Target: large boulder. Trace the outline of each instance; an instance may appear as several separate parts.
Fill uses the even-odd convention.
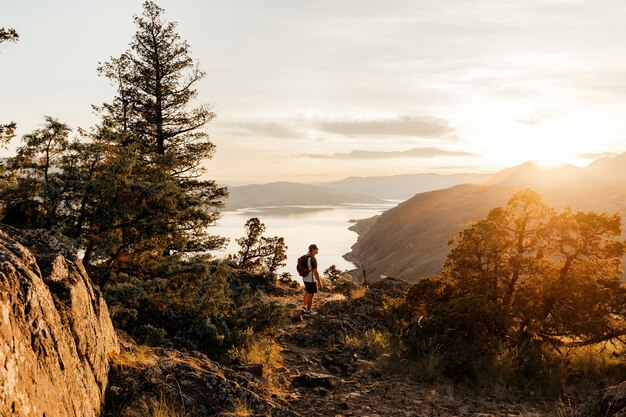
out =
[[[26,231],[0,225],[0,416],[86,417],[99,415],[103,404],[109,366],[109,355],[119,352],[117,338],[104,300],[99,291],[92,285],[80,260],[55,238],[45,231]]]

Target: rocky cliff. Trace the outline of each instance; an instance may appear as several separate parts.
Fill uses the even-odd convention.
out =
[[[36,416],[40,417],[99,416],[104,397],[109,367],[109,354],[119,351],[117,339],[103,297],[91,283],[79,259],[53,237],[44,231],[23,231],[1,225],[0,233],[0,416]]]

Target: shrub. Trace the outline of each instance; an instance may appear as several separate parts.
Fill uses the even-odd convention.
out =
[[[397,318],[392,331],[404,342],[407,355],[420,360],[427,354],[422,347],[426,341],[440,347],[445,374],[450,377],[475,383],[521,384],[532,379],[549,392],[557,385],[562,388],[567,375],[577,371],[566,363],[566,353],[578,348],[612,340],[626,333],[626,287],[619,283],[624,246],[619,240],[621,219],[616,215],[577,212],[567,209],[560,213],[542,203],[540,195],[528,189],[514,195],[506,206],[493,209],[486,218],[471,225],[450,242],[452,247],[440,275],[423,279],[412,287],[404,303],[393,307],[391,315]],[[582,368],[592,376],[598,368],[607,369],[593,358]]]
[[[254,364],[263,366],[264,373],[268,376],[272,374],[275,369],[279,368],[282,364],[282,358],[279,345],[275,342],[273,338],[265,336],[254,336],[252,331],[248,329],[248,336],[246,345],[239,347],[235,347],[228,351],[230,358],[246,364]]]
[[[246,329],[251,329],[254,334],[273,334],[285,319],[285,313],[277,303],[268,300],[262,291],[253,289],[231,268],[224,262],[214,261],[204,257],[187,260],[178,260],[162,266],[157,277],[141,277],[118,274],[104,290],[114,324],[144,343],[151,345],[163,345],[201,351],[215,359],[223,358],[229,349],[246,345],[251,337]]]
[[[375,359],[380,357],[385,354],[389,353],[390,349],[390,335],[386,332],[371,329],[366,331],[363,335],[348,335],[344,336],[344,344],[347,348],[360,351],[370,357]]]
[[[347,296],[354,290],[358,288],[359,286],[354,280],[352,276],[348,274],[343,274],[335,280],[332,283],[331,287],[331,291],[336,292],[343,294]]]

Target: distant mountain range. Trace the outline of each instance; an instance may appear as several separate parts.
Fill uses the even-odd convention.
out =
[[[373,196],[339,191],[317,186],[290,182],[276,182],[274,183],[229,187],[229,196],[226,202],[225,210],[232,210],[256,207],[274,207],[316,205],[359,204],[379,204],[384,202],[380,199]]]
[[[359,239],[345,259],[363,265],[371,278],[382,274],[410,280],[414,280],[439,272],[449,250],[448,241],[472,222],[484,218],[492,208],[504,205],[516,191],[527,187],[539,191],[547,204],[559,209],[569,206],[576,210],[621,213],[622,219],[626,221],[626,152],[616,157],[601,159],[584,168],[565,166],[554,168],[545,168],[533,163],[528,163],[506,169],[493,176],[487,183],[478,185],[462,185],[442,190],[421,193],[378,216],[360,221],[351,228],[359,234]]]
[[[412,174],[408,175],[383,176],[363,177],[350,177],[339,181],[321,184],[322,187],[328,188],[344,192],[351,192],[371,195],[382,199],[401,200],[405,200],[419,193],[440,189],[448,188],[456,185],[465,184],[476,184],[483,183],[490,179],[493,174],[453,174],[449,175],[433,174]]]
[[[226,210],[232,210],[246,208],[271,207],[279,207],[299,205],[327,205],[357,203],[355,204],[379,204],[386,200],[405,200],[418,193],[445,188],[460,184],[477,183],[484,183],[493,175],[473,174],[457,174],[451,175],[429,174],[415,174],[409,175],[362,177],[352,177],[339,181],[316,185],[288,182],[278,182],[229,187],[229,197],[226,202]]]

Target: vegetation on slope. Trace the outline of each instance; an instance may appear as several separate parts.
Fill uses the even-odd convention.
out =
[[[408,356],[418,358],[438,354],[444,374],[456,380],[484,381],[486,376],[504,376],[508,382],[518,382],[522,385],[531,381],[545,389],[560,392],[564,385],[554,384],[555,379],[564,383],[578,376],[572,358],[590,353],[579,348],[617,343],[626,333],[626,287],[619,282],[625,245],[620,239],[620,216],[587,212],[577,212],[567,209],[559,213],[544,204],[536,192],[525,190],[514,195],[506,206],[492,209],[486,219],[474,223],[455,237],[442,274],[422,279],[412,287],[405,301],[391,310],[396,334],[400,335]],[[605,369],[607,375],[626,377],[623,364],[619,363],[612,369]],[[613,350],[619,355],[623,348]]]
[[[281,312],[258,291],[247,284],[251,276],[211,257],[210,251],[223,246],[225,239],[209,234],[228,191],[205,177],[204,163],[213,156],[215,147],[203,128],[216,116],[208,105],[196,103],[196,87],[204,74],[190,55],[190,46],[176,33],[176,23],[165,20],[164,10],[151,1],[146,1],[141,14],[133,17],[137,28],[127,51],[99,65],[98,72],[112,83],[116,92],[111,101],[95,107],[100,122],[90,129],[73,131],[69,126],[53,117],[46,117],[44,125],[23,137],[16,153],[3,164],[3,182],[0,191],[0,216],[2,222],[21,228],[48,229],[79,253],[90,276],[104,291],[115,324],[143,342],[200,350],[214,357],[224,356],[231,348],[247,344],[251,334],[274,328],[281,323]],[[265,239],[270,272],[283,263],[280,238]],[[0,136],[9,140],[14,128],[13,124],[0,126]],[[2,29],[0,41],[18,39],[14,31]]]

